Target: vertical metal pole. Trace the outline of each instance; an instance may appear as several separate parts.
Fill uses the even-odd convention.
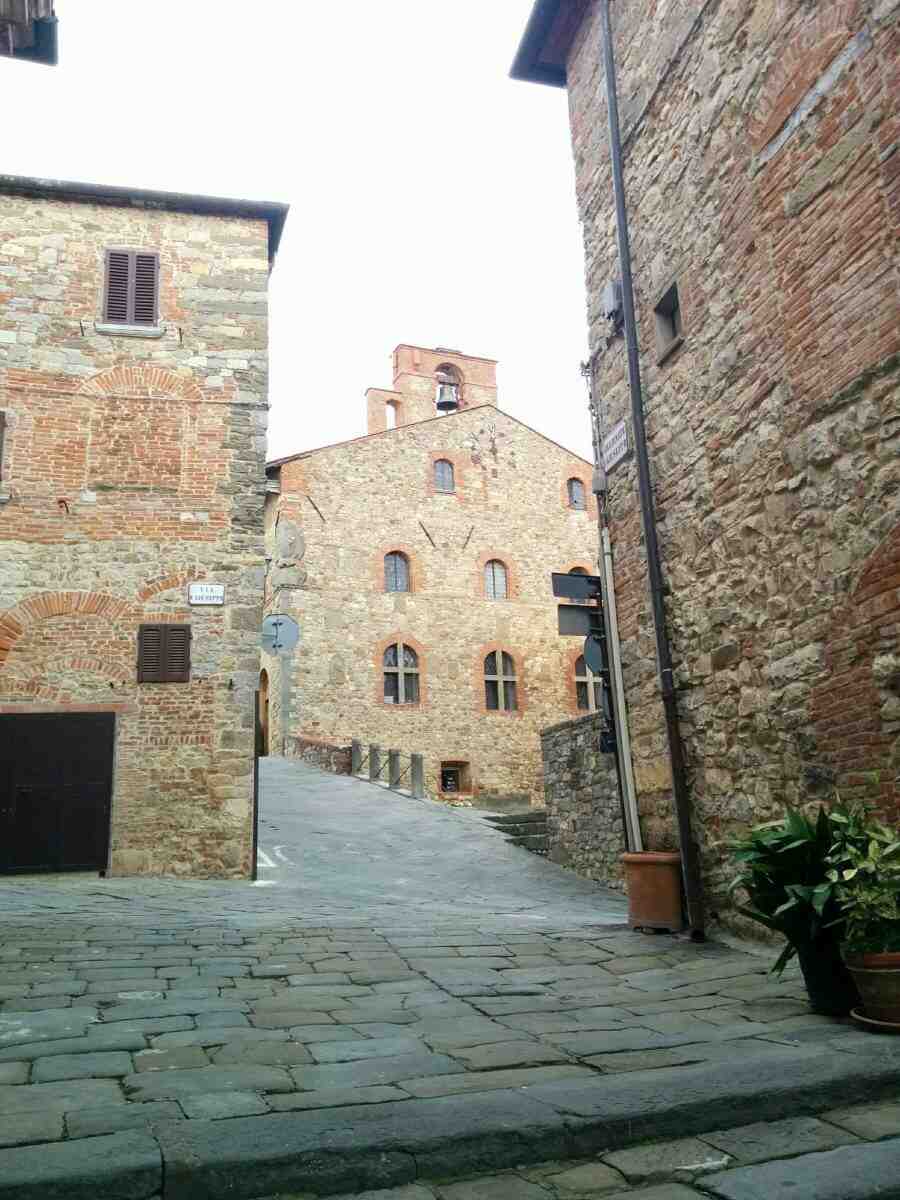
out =
[[[369,749],[369,779],[373,782],[378,782],[380,778],[381,766],[381,749],[379,745],[375,744],[370,744]]]
[[[704,919],[699,861],[691,827],[690,799],[679,727],[663,595],[664,590],[655,519],[645,427],[637,339],[629,236],[625,195],[613,44],[609,0],[601,0],[601,21],[609,126],[610,153],[615,201],[617,234],[622,285],[624,318],[634,437],[642,521],[647,557],[660,683],[665,714],[674,799],[678,825],[681,858],[689,925],[694,939],[704,938]]]
[[[397,750],[388,750],[388,775],[389,787],[394,788],[399,787],[401,774],[400,765],[400,752]]]
[[[258,877],[258,823],[259,807],[258,803],[259,785],[259,746],[260,736],[259,713],[260,708],[259,699],[259,692],[257,689],[254,694],[254,727],[253,760],[252,811],[252,847],[251,880],[256,881]]]
[[[424,760],[422,754],[411,754],[411,777],[412,793],[415,798],[424,798],[425,794],[424,775]]]
[[[357,739],[353,739],[351,743],[351,774],[356,775],[360,773],[362,765],[363,754],[362,753],[362,743]]]

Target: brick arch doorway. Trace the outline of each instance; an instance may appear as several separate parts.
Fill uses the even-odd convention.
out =
[[[269,679],[268,672],[264,669],[260,671],[259,684],[259,756],[269,756]]]

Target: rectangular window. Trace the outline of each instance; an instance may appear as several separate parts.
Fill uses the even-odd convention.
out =
[[[395,704],[399,703],[399,674],[396,672],[386,672],[384,675],[384,703]]]
[[[190,681],[190,659],[191,625],[141,624],[138,633],[138,655],[137,674],[139,683],[146,682],[173,683]]]
[[[515,681],[506,680],[504,686],[504,707],[505,711],[517,711],[517,686]]]
[[[0,483],[4,478],[3,470],[4,454],[5,433],[6,429],[6,413],[0,410]]]
[[[122,250],[108,250],[106,257],[106,271],[103,320],[107,323],[133,325],[156,325],[158,317],[158,290],[159,258],[157,253]]]
[[[657,365],[661,364],[683,341],[683,325],[677,284],[673,283],[662,296],[654,309],[657,349]]]
[[[494,711],[499,710],[499,685],[497,680],[486,680],[486,706],[488,710]]]

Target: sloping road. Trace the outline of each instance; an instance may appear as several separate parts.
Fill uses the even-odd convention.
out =
[[[621,924],[626,918],[623,898],[509,843],[478,812],[402,796],[355,779],[330,775],[292,759],[270,758],[260,761],[260,866],[258,883],[134,878],[99,879],[94,874],[47,877],[7,877],[0,880],[0,920],[26,919],[41,924],[58,917],[89,922],[111,920],[194,925],[215,922],[319,921],[329,924],[389,925],[503,922],[504,927],[519,923],[523,929],[553,928],[559,930],[597,924]]]

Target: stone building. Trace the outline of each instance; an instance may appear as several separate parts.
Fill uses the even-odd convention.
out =
[[[297,621],[301,637],[292,657],[263,655],[263,693],[268,699],[271,750],[325,759],[354,739],[425,756],[428,793],[541,803],[540,730],[594,701],[586,676],[576,685],[576,639],[559,637],[549,574],[555,570],[593,571],[597,533],[589,464],[498,409],[494,361],[445,350],[399,345],[393,355],[393,388],[367,391],[368,435],[270,463],[268,610]]]
[[[768,818],[786,801],[861,797],[898,816],[900,757],[900,298],[896,233],[900,211],[900,7],[897,0],[639,0],[612,8],[644,399],[681,727],[708,890],[719,895],[725,874],[721,840],[747,823]],[[629,417],[630,403],[624,341],[605,314],[604,287],[619,276],[601,42],[601,0],[537,0],[514,67],[514,77],[568,87],[579,217],[583,225],[592,363],[604,430]],[[647,847],[668,849],[674,842],[668,759],[658,690],[634,462],[628,458],[610,473],[610,515],[635,773]]]
[[[251,864],[253,709],[264,576],[263,511],[267,375],[267,280],[287,209],[277,205],[0,176],[0,870],[94,868],[112,872],[246,876]]]

